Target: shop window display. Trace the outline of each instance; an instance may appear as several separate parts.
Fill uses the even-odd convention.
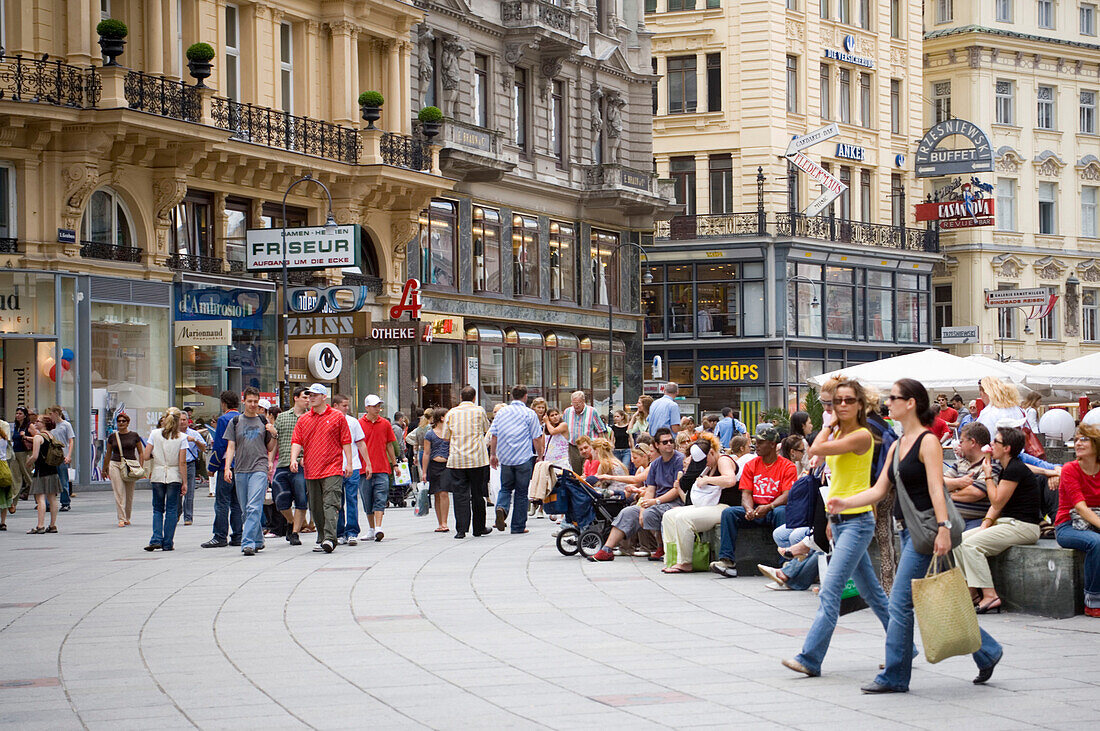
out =
[[[93,405],[105,419],[109,431],[118,412],[124,411],[131,416],[131,428],[146,437],[161,415],[173,403],[169,360],[172,349],[169,309],[150,306],[91,302],[91,381]]]

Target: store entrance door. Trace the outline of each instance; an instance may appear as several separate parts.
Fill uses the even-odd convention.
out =
[[[0,338],[0,415],[9,421],[13,419],[15,409],[22,405],[39,412],[58,401],[56,377],[60,375],[61,363],[50,363],[56,352],[57,338],[33,336],[6,335]],[[54,369],[54,378],[50,377],[50,367]]]

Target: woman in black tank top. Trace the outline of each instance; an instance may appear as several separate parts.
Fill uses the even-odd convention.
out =
[[[892,465],[895,450],[900,450],[899,471],[907,493],[918,510],[933,509],[940,526],[934,543],[934,555],[942,557],[951,550],[950,524],[947,520],[947,497],[944,489],[941,445],[935,438],[926,438],[932,419],[927,391],[922,384],[912,379],[901,379],[894,384],[888,397],[891,417],[903,424],[903,437],[893,444],[879,478],[873,487],[846,499],[829,499],[828,510],[834,513],[847,509],[876,503],[888,493],[894,480]],[[890,623],[887,633],[885,669],[870,683],[862,688],[864,693],[907,692],[912,670],[914,620],[911,581],[924,576],[933,558],[933,554],[917,553],[906,529],[902,534],[902,550],[889,602]],[[980,649],[972,655],[980,671],[973,683],[986,683],[1003,654],[1003,648],[982,629]]]

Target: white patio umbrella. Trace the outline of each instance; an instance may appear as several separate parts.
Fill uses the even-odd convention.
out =
[[[1004,374],[997,376],[1005,380],[1010,380],[1019,386],[1025,385],[1026,377],[1035,371],[1038,366],[1020,361],[1002,361],[977,354],[966,356],[966,360],[979,364],[983,367],[989,369],[992,375],[1000,372]]]
[[[1100,353],[1094,353],[1057,364],[1047,364],[1036,366],[1026,378],[1026,383],[1033,388],[1054,390],[1078,395],[1100,392]]]

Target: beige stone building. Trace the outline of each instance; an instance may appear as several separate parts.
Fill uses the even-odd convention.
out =
[[[952,346],[955,352],[996,354],[1031,361],[1059,361],[1092,352],[1100,345],[1100,233],[1098,229],[1098,197],[1100,193],[1100,125],[1096,115],[1100,92],[1100,42],[1097,37],[1098,5],[1090,0],[994,0],[986,3],[940,0],[925,4],[924,126],[952,116],[974,122],[989,134],[995,154],[995,171],[977,176],[994,187],[997,226],[940,233],[947,266],[934,279],[937,325],[979,326],[980,344]],[[1049,317],[1027,320],[1032,311],[985,309],[983,292],[988,289],[1047,287],[1061,297]],[[925,191],[929,193],[948,181],[932,180]]]

